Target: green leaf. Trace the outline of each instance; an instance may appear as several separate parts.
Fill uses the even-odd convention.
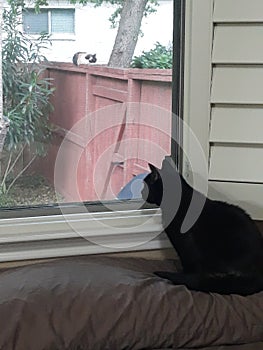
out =
[[[21,23],[23,1],[7,0],[11,8],[4,8],[2,25],[3,35],[2,47],[3,109],[4,115],[10,119],[10,126],[5,140],[4,151],[12,152],[20,150],[26,144],[30,145],[37,140],[38,143],[47,143],[51,135],[50,130],[48,117],[50,112],[53,108],[49,100],[54,91],[51,80],[47,78],[43,78],[42,74],[44,67],[38,64],[44,60],[42,52],[43,48],[48,47],[50,41],[49,36],[44,33],[39,36],[36,40],[32,41],[29,37],[19,30]],[[8,178],[0,179],[3,188]],[[46,1],[37,1],[39,6],[45,5]],[[4,175],[0,172],[0,177]]]
[[[159,43],[160,42],[155,42],[154,48],[149,51],[143,51],[141,55],[139,56],[135,56],[132,61],[131,66],[131,67],[138,68],[152,68],[167,69],[171,69],[172,67],[172,48],[170,44],[167,48]]]

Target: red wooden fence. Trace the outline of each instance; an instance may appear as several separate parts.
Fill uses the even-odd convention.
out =
[[[108,199],[114,198],[121,189],[133,176],[146,171],[148,161],[160,167],[162,159],[166,154],[170,154],[171,114],[171,70],[117,69],[101,66],[84,66],[76,67],[71,64],[52,64],[48,69],[48,75],[52,79],[56,90],[51,102],[55,108],[50,117],[55,127],[54,137],[47,156],[38,166],[49,181],[54,182],[58,191],[69,201]]]

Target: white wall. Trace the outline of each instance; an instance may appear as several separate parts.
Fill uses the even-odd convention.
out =
[[[68,37],[67,40],[57,39],[53,40],[52,48],[46,54],[47,58],[52,61],[72,61],[73,54],[78,51],[87,51],[90,53],[97,53],[98,63],[107,63],[113,46],[117,30],[111,28],[111,24],[108,19],[114,10],[114,6],[108,4],[95,8],[91,3],[85,6],[77,5],[75,16],[75,37]],[[163,45],[167,45],[172,42],[173,20],[173,0],[161,0],[156,12],[143,19],[142,28],[144,35],[138,39],[135,55],[139,54],[144,50],[148,50],[152,48],[157,40]],[[67,1],[51,1],[49,3],[49,7],[62,7],[73,7],[68,5]]]

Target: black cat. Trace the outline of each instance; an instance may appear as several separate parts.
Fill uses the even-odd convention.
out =
[[[263,290],[263,238],[256,225],[247,213],[237,206],[222,202],[209,199],[192,188],[177,171],[170,158],[166,157],[160,170],[149,164],[151,171],[144,180],[144,187],[142,191],[143,198],[148,202],[160,206],[162,210],[163,225],[166,233],[179,256],[184,272],[154,272],[160,277],[168,279],[177,285],[182,284],[193,290],[207,292],[213,292],[221,294],[230,294],[249,295]],[[185,233],[180,232],[192,199],[193,193],[203,206],[201,213],[198,218]]]
[[[97,54],[88,54],[85,52],[78,52],[76,53],[75,53],[72,60],[75,65],[77,66],[81,64],[90,63],[96,63],[97,60],[96,55]],[[88,61],[85,61],[86,60]]]

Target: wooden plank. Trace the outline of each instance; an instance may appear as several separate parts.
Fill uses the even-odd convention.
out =
[[[214,180],[245,182],[254,182],[263,183],[263,147],[257,147],[221,146],[216,145],[211,147],[210,163],[209,172],[209,179]]]
[[[214,37],[214,42],[213,53],[212,57],[213,63],[256,63],[260,64],[263,63],[263,47],[262,43],[263,33],[263,25],[219,25],[215,26]]]
[[[235,142],[240,143],[259,144],[263,144],[263,107],[233,107],[213,107],[212,110],[211,124],[210,137],[210,142]]]
[[[124,91],[106,87],[104,86],[94,86],[93,91],[93,93],[94,95],[109,99],[115,101],[125,102],[127,101],[128,93],[127,91]]]
[[[263,22],[263,0],[215,0],[213,21],[217,22]]]
[[[215,199],[221,200],[238,205],[245,210],[256,220],[263,220],[263,200],[262,202],[263,194],[263,184],[251,184],[233,183],[213,182],[209,182],[209,190],[208,194],[210,198]]]
[[[240,66],[235,67],[231,66],[222,66],[220,67],[215,67],[213,71],[211,97],[211,103],[223,103],[246,104],[263,104],[263,67],[259,66],[248,66],[244,67]]]

